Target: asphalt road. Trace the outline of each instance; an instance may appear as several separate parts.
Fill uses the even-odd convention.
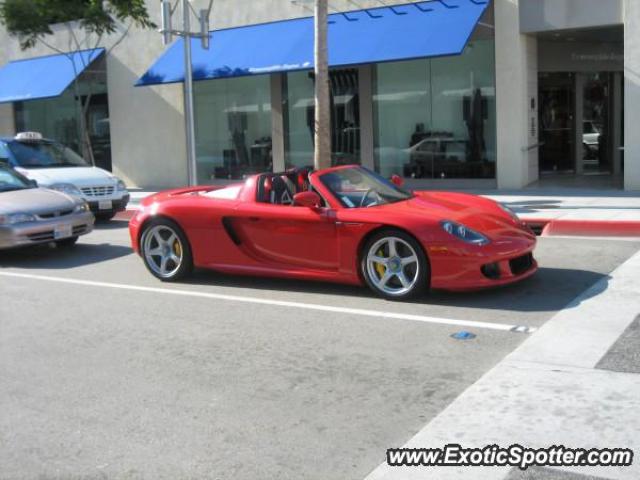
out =
[[[4,479],[320,479],[362,479],[383,460],[387,448],[401,445],[528,336],[501,327],[516,324],[534,329],[640,249],[640,241],[541,238],[537,254],[541,267],[535,278],[504,289],[467,294],[433,292],[412,303],[386,302],[371,295],[366,289],[325,284],[228,276],[199,271],[189,282],[167,285],[154,280],[130,249],[125,222],[105,224],[69,251],[46,247],[0,253],[0,477]],[[478,336],[461,342],[449,336],[464,329]],[[446,320],[469,322],[460,327]]]

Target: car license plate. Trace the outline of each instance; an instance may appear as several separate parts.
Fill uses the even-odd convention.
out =
[[[111,210],[113,207],[112,201],[110,200],[103,200],[98,202],[98,209],[101,210]]]
[[[71,225],[61,225],[63,226],[59,226],[55,227],[54,234],[54,238],[57,239],[61,239],[66,238],[72,236],[72,229]]]

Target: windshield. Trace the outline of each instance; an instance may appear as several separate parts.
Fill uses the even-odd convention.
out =
[[[320,176],[322,182],[345,207],[350,208],[370,207],[393,203],[411,198],[412,194],[403,190],[379,175],[363,167],[354,167],[336,170]]]
[[[12,141],[7,144],[12,153],[18,165],[25,168],[44,168],[89,166],[84,159],[70,149],[60,144],[49,142],[35,142],[31,143],[15,141]]]
[[[24,189],[31,188],[31,186],[26,178],[11,169],[0,166],[0,192],[4,192]]]

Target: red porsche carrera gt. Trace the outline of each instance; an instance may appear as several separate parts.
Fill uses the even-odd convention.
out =
[[[516,282],[532,275],[538,268],[532,254],[537,241],[532,231],[505,207],[489,199],[461,193],[404,190],[398,177],[390,181],[361,166],[342,166],[318,171],[297,170],[253,175],[243,183],[220,187],[195,187],[162,192],[145,199],[129,225],[132,244],[152,274],[164,281],[177,280],[190,273],[194,266],[228,273],[308,279],[367,285],[377,294],[388,299],[404,299],[427,289],[470,290]]]

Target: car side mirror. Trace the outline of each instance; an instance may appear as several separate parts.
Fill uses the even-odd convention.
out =
[[[310,191],[306,191],[295,194],[293,198],[293,204],[296,206],[302,206],[312,208],[319,208],[321,205],[321,200],[318,194],[314,192]]]
[[[404,183],[404,179],[398,175],[396,174],[394,174],[390,179],[392,183],[398,187],[403,187]]]
[[[37,189],[38,185],[37,181],[33,179],[29,179],[28,182],[29,186]]]

